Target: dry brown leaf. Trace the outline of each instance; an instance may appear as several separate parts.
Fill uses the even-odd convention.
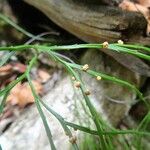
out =
[[[14,63],[13,65],[12,63],[13,70],[19,72],[20,73],[24,73],[26,70],[26,65],[25,65],[21,63]]]
[[[19,72],[20,73],[24,73],[26,71],[26,67],[25,65],[18,62],[13,62],[11,63],[10,63],[1,67],[0,68],[0,79],[1,77],[0,84],[0,88],[4,87],[15,79]]]
[[[26,66],[23,64],[16,62],[18,63],[8,64],[4,66],[0,67],[0,76],[3,76],[11,74],[17,71],[17,72],[22,73],[24,73],[26,70]]]
[[[149,7],[150,5],[150,0],[138,0],[138,3],[146,7]]]
[[[9,64],[1,67],[0,68],[0,76],[2,76],[10,74],[12,70],[12,66]]]
[[[11,90],[10,94],[7,99],[7,102],[13,105],[17,105],[22,108],[26,106],[27,104],[32,103],[34,102],[34,98],[31,91],[29,84],[26,82],[22,84],[20,83],[19,83]],[[38,82],[36,81],[32,81],[32,82],[37,94],[42,94],[43,89],[42,85]]]
[[[41,82],[44,83],[47,81],[48,81],[49,78],[50,80],[51,75],[50,77],[50,73],[49,75],[46,71],[42,70],[40,70],[38,71],[38,75],[39,77]]]

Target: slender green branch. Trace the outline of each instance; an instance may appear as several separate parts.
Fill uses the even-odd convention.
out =
[[[34,35],[28,32],[19,26],[11,20],[6,16],[4,16],[4,15],[0,13],[0,19],[3,20],[9,24],[13,27],[27,36],[31,38],[36,37]]]
[[[0,47],[0,51],[9,51],[7,50],[12,51],[22,51],[27,49],[32,48],[36,49],[36,46],[34,45],[19,45],[17,46],[4,47]]]
[[[10,91],[7,91],[4,96],[1,102],[0,107],[0,116],[2,114],[4,107],[6,103],[6,101]]]
[[[138,50],[127,49],[129,48],[117,46],[113,44],[110,44],[108,47],[109,49],[119,52],[130,54],[138,57],[143,59],[148,60],[150,61],[150,56],[137,51]]]
[[[32,92],[35,98],[35,101],[37,105],[37,106],[39,110],[39,104],[40,106],[39,102],[41,102],[42,105],[49,111],[58,119],[61,124],[63,128],[66,133],[70,138],[73,137],[73,136],[70,130],[66,125],[62,117],[54,111],[49,107],[42,101],[40,101],[40,98],[36,95],[35,91],[31,85],[31,81],[29,82],[31,89],[32,87]],[[26,73],[27,75],[28,81],[30,80],[29,75],[31,69],[37,58],[36,56],[31,60]],[[74,149],[77,150],[78,150],[78,147],[76,143],[72,143]],[[44,114],[41,114],[42,117]],[[47,126],[46,123],[45,126]],[[41,111],[40,109],[39,112]]]
[[[32,83],[29,75],[27,75],[27,78],[31,89],[35,100],[35,103],[37,107],[39,113],[41,117],[46,131],[49,141],[50,145],[52,150],[56,150],[55,146],[53,141],[51,132],[47,122],[46,118],[40,105],[40,102],[38,101],[40,101],[37,94],[36,93],[34,87]]]
[[[99,76],[103,78],[101,79],[105,79],[105,80],[113,82],[119,84],[123,86],[125,86],[135,91],[141,100],[144,101],[144,102],[147,106],[149,109],[149,105],[145,100],[142,93],[133,85],[126,81],[119,79],[115,77],[110,76],[102,73],[96,72],[92,70],[87,70],[86,72],[91,75],[95,77]],[[67,62],[68,65],[76,69],[81,70],[82,70],[82,67],[84,66],[81,65],[70,63]]]
[[[15,80],[13,81],[3,89],[1,90],[0,91],[0,96],[2,96],[7,92],[11,90],[16,84],[20,82],[24,79],[25,79],[26,75],[25,73],[23,74]]]
[[[40,99],[41,104],[52,114],[55,116],[62,126],[67,136],[68,134],[69,138],[72,138],[73,136],[70,130],[67,126],[66,122],[65,122],[63,117],[61,116],[47,105],[46,103],[41,100]],[[74,149],[77,150],[79,149],[76,143],[77,142],[72,142],[74,143],[71,143]]]
[[[9,84],[9,85],[4,88],[5,89],[0,90],[0,97],[4,95],[4,96],[1,102],[0,107],[0,114],[2,114],[6,101],[10,91],[14,86],[23,80],[26,76],[25,72],[24,74],[23,74],[15,80]]]
[[[54,46],[38,45],[20,45],[16,46],[4,47],[0,47],[0,51],[3,51],[7,50],[12,51],[18,51],[27,49],[31,48],[38,49],[40,51],[49,51],[54,50],[52,51],[59,50],[69,50],[76,49],[80,49],[84,48],[82,49],[89,48],[102,48],[102,44],[76,44],[74,45],[58,46]]]
[[[71,122],[65,121],[65,119],[49,107],[48,107],[47,103],[46,105],[42,100],[40,101],[45,108],[51,113],[61,122],[64,122],[62,123],[73,128],[76,130],[79,130],[84,132],[87,133],[95,135],[98,135],[98,131],[89,129],[89,128],[79,125],[76,124]],[[149,135],[150,137],[150,133],[146,132],[144,132],[133,130],[117,130],[113,131],[105,131],[101,132],[101,135],[106,135],[113,134],[111,135],[124,134],[130,134],[145,135]]]
[[[74,44],[76,45],[57,46],[35,45],[24,45],[5,47],[0,47],[0,51],[10,51],[10,53],[4,58],[0,61],[0,66],[1,66],[7,62],[11,56],[11,55],[15,53],[15,51],[20,51],[30,49],[32,48],[38,50],[38,52],[47,52],[54,59],[64,65],[64,66],[72,76],[74,76],[76,80],[80,83],[79,87],[85,100],[85,102],[88,107],[91,114],[97,130],[92,130],[86,127],[81,126],[70,122],[65,121],[64,118],[49,107],[42,101],[40,99],[35,90],[31,80],[30,73],[32,67],[35,63],[37,59],[37,56],[33,57],[33,59],[31,60],[25,73],[18,78],[7,86],[4,89],[0,90],[0,96],[4,96],[0,106],[0,113],[1,113],[3,109],[8,95],[10,91],[17,83],[21,81],[26,77],[28,81],[34,97],[35,99],[35,103],[36,105],[43,122],[49,141],[51,145],[51,149],[54,150],[56,149],[53,141],[51,131],[49,127],[45,116],[41,107],[41,104],[52,114],[57,118],[64,130],[69,136],[70,137],[72,137],[71,129],[70,131],[69,127],[71,127],[90,134],[97,135],[99,136],[100,140],[101,147],[105,149],[114,149],[112,142],[113,141],[112,136],[112,135],[123,134],[132,134],[136,136],[140,136],[138,137],[135,142],[138,143],[143,135],[148,135],[149,137],[150,133],[148,132],[142,132],[138,130],[142,129],[140,128],[145,129],[150,119],[150,113],[147,114],[136,130],[117,130],[109,126],[100,116],[91,102],[87,94],[85,94],[86,88],[83,83],[78,73],[74,71],[76,70],[76,69],[80,71],[82,70],[83,66],[73,63],[68,63],[72,61],[67,62],[68,59],[57,54],[55,51],[68,50],[90,48],[100,49],[104,47],[103,44]],[[117,44],[108,44],[107,48],[113,51],[130,54],[140,58],[142,58],[150,61],[150,56],[147,54],[142,53],[141,50],[147,51],[150,52],[150,48],[138,45],[134,45],[124,44],[123,45]],[[133,85],[123,80],[101,73],[96,72],[92,70],[88,69],[86,72],[90,75],[95,77],[99,76],[103,79],[109,81],[125,86],[135,91],[141,100],[143,100],[148,108],[149,109],[150,109],[149,105],[145,100],[143,97],[142,93]],[[76,150],[78,149],[76,143],[73,143],[73,148]],[[0,18],[2,17],[0,14]]]
[[[66,50],[79,49],[92,48],[99,49],[103,48],[103,44],[74,44],[74,45],[58,46],[54,46],[38,45],[23,45],[7,47],[0,47],[0,51],[8,50],[13,51],[18,51],[27,49],[31,48],[38,49],[40,51],[51,51]],[[130,54],[146,60],[150,60],[150,56],[137,51],[138,50],[128,49],[128,46],[123,46],[115,44],[109,44],[108,46],[108,50],[109,49],[113,51],[124,53]],[[143,50],[149,50],[149,48],[143,47]]]
[[[104,146],[107,150],[110,145],[112,148],[112,144],[108,145],[107,141],[108,142],[112,143],[110,142],[113,142],[108,138],[110,137],[102,137],[101,134],[102,130],[103,132],[103,128],[102,126],[104,125],[102,119],[100,120],[99,116],[96,110],[92,104],[89,98],[85,93],[86,88],[85,88],[83,83],[82,82],[80,78],[76,73],[67,63],[67,62],[64,61],[57,56],[56,55],[52,55],[54,54],[50,52],[48,53],[53,56],[53,58],[54,56],[56,60],[64,65],[66,69],[70,72],[72,76],[74,76],[76,80],[80,82],[81,85],[80,86],[81,91],[86,103],[86,104],[88,107],[92,116],[92,118],[95,124],[98,131],[99,138],[101,139],[101,142],[103,146]]]
[[[6,62],[7,64],[7,62],[10,58],[12,56],[15,54],[15,51],[14,51],[4,54],[3,58],[0,60],[0,67],[2,67]]]
[[[34,56],[32,60],[31,60],[27,69],[26,76],[30,87],[35,100],[35,105],[36,103],[37,108],[42,120],[47,134],[51,148],[52,150],[56,150],[55,146],[53,141],[51,132],[47,122],[46,118],[40,105],[40,101],[38,95],[37,95],[31,80],[30,75],[31,74],[29,74],[32,67],[36,61],[37,60],[37,56],[35,56],[35,58]]]
[[[133,130],[117,130],[113,131],[105,131],[101,132],[101,135],[105,135],[110,134],[114,135],[121,134],[133,134],[142,135],[146,135],[150,136],[150,133],[148,132],[144,132]],[[86,133],[93,134],[94,135],[98,135],[98,132],[96,130],[92,130],[86,127],[81,126],[73,123],[71,122],[67,122],[66,120],[66,124],[71,127],[77,130],[77,129]]]
[[[150,48],[148,47],[147,47],[137,44],[133,43],[135,44],[114,44],[121,47],[124,47],[137,50],[142,50],[150,52]]]

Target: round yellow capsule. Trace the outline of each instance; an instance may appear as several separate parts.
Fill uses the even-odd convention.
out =
[[[85,93],[86,95],[90,95],[92,93],[88,90],[86,90]]]
[[[102,79],[101,76],[97,76],[96,78],[98,81]]]
[[[83,71],[87,71],[89,69],[89,65],[87,64],[85,64],[82,68]]]
[[[74,144],[74,142],[75,144],[77,140],[76,136],[73,136],[69,138],[70,143]]]
[[[124,44],[124,42],[122,40],[118,40],[118,44]]]
[[[76,85],[74,86],[78,88],[82,85],[81,84],[79,81],[75,81],[74,85]]]
[[[107,41],[102,44],[103,46],[103,48],[108,48],[109,43]]]
[[[76,80],[74,76],[73,75],[72,79],[74,82]]]

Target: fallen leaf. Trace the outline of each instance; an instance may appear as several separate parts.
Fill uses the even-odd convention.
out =
[[[5,75],[10,74],[15,71],[19,72],[20,73],[24,73],[26,70],[26,66],[23,64],[17,62],[17,63],[8,64],[1,67],[0,68],[0,76],[4,76]]]
[[[32,94],[32,92],[28,83],[29,82],[24,82],[26,83],[19,83],[11,90],[10,94],[7,99],[7,103],[10,103],[12,105],[18,105],[19,107],[24,108],[27,104],[34,103],[34,98]],[[42,94],[43,88],[43,87],[40,83],[36,81],[32,81],[34,87],[37,94]]]
[[[0,76],[4,76],[10,74],[11,71],[12,73],[12,66],[10,64],[0,67]]]
[[[24,73],[25,72],[27,67],[25,67],[27,66],[21,63],[15,63],[13,64],[12,65],[13,70],[19,72],[20,73]]]
[[[138,3],[146,7],[149,7],[150,5],[150,0],[138,0]]]
[[[19,72],[20,73],[24,73],[26,70],[26,65],[23,64],[18,62],[14,62],[10,63],[1,67],[0,68],[0,79],[1,77],[0,84],[0,88],[1,88],[5,86],[15,79]]]
[[[40,70],[38,71],[38,75],[39,77],[41,82],[44,83],[47,81],[49,81],[47,80],[51,78],[50,73],[49,75],[46,71],[42,70]]]

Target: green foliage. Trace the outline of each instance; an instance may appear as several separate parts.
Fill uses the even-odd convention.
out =
[[[121,145],[124,145],[125,149],[130,149],[130,146],[133,146],[138,149],[142,149],[142,142],[143,136],[150,136],[149,132],[145,130],[150,122],[150,111],[147,114],[136,129],[124,130],[115,129],[108,124],[103,119],[97,111],[91,102],[89,96],[85,94],[86,88],[84,84],[80,78],[78,71],[82,73],[82,66],[69,61],[64,57],[56,53],[62,50],[70,51],[74,49],[79,49],[92,48],[99,49],[103,48],[103,44],[77,44],[75,45],[58,46],[36,45],[24,45],[5,47],[0,47],[0,51],[5,51],[10,52],[0,60],[0,66],[4,65],[10,58],[13,55],[18,51],[24,51],[29,50],[29,53],[31,48],[35,50],[35,55],[32,60],[30,60],[28,67],[25,73],[23,74],[14,81],[8,85],[3,89],[0,90],[0,95],[3,99],[0,105],[0,114],[2,114],[6,101],[7,96],[13,87],[18,83],[25,79],[27,79],[33,94],[38,111],[42,119],[49,141],[52,150],[56,149],[54,144],[53,139],[50,128],[48,124],[45,116],[41,107],[45,107],[52,115],[56,117],[66,134],[70,139],[74,138],[71,132],[70,128],[76,129],[88,134],[85,134],[83,142],[80,146],[81,149],[90,149],[94,150],[100,149],[111,150],[115,150],[116,148],[115,142],[121,143]],[[50,57],[50,58],[63,65],[70,75],[74,77],[77,82],[81,83],[79,87],[84,98],[86,104],[92,117],[94,123],[96,127],[96,130],[90,129],[90,128],[75,124],[71,122],[67,122],[63,117],[56,112],[40,99],[35,90],[31,80],[30,73],[31,69],[37,60],[37,58],[40,53],[47,53]],[[113,43],[115,44],[109,44],[108,47],[109,49],[118,53],[125,53],[130,54],[143,59],[150,61],[150,55],[143,53],[144,51],[149,52],[150,48],[138,45],[132,45]],[[107,80],[128,88],[132,90],[136,93],[140,100],[144,101],[144,102],[149,111],[150,109],[150,106],[145,100],[141,92],[133,85],[125,81],[112,76],[107,75],[102,73],[91,70],[87,70],[86,73],[90,75],[95,77],[100,76],[103,80]],[[126,138],[123,137],[127,134],[131,136],[133,140],[132,140],[131,144],[126,142]],[[77,145],[76,141],[71,142],[72,148],[76,150],[80,148]],[[1,18],[10,23],[7,19],[0,15],[0,19]],[[115,138],[122,135],[121,141],[119,138]],[[26,35],[33,37],[30,35],[25,32]],[[21,29],[19,28],[15,25],[16,29]],[[89,147],[86,147],[88,142]],[[96,135],[96,140],[94,139]]]

